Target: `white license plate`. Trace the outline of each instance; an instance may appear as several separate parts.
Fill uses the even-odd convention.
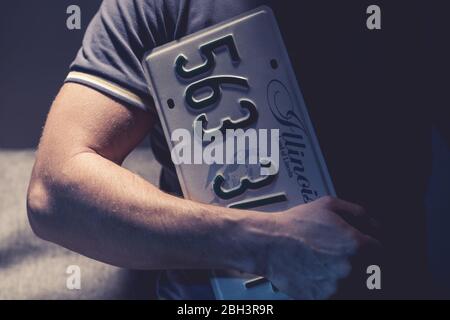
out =
[[[254,176],[255,172],[249,165],[219,164],[182,164],[175,167],[185,198],[210,204],[269,212],[275,212],[314,200],[323,195],[335,195],[334,190],[286,50],[273,13],[268,7],[263,6],[232,19],[155,49],[144,58],[144,65],[150,88],[153,93],[159,116],[170,148],[174,147],[177,142],[171,142],[171,132],[180,128],[192,130],[195,119],[208,119],[204,130],[212,130],[226,123],[241,124],[249,128],[279,129],[279,171],[268,183],[260,183],[257,188],[240,188],[243,179],[254,181],[264,178]],[[214,271],[211,280],[217,299],[286,299],[287,297],[263,279],[233,271]],[[217,189],[217,176],[223,177]],[[253,105],[242,105],[243,100]]]

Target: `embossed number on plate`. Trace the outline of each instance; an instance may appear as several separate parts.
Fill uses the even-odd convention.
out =
[[[176,143],[171,141],[171,133],[178,128],[192,129],[195,121],[200,121],[202,126],[200,135],[204,137],[217,132],[225,133],[227,129],[279,129],[279,165],[277,175],[259,176],[249,165],[225,164],[182,164],[175,167],[185,197],[197,201],[236,208],[258,210],[264,212],[276,212],[310,201],[327,194],[334,195],[334,190],[286,50],[275,19],[271,10],[264,6],[222,23],[155,49],[145,57],[144,62],[150,89],[153,93],[159,116],[170,148],[174,147]],[[265,279],[233,271],[217,270],[212,273],[211,280],[217,299],[288,299]]]

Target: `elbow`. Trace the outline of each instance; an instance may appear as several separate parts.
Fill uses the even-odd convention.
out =
[[[57,223],[55,221],[57,218],[54,212],[52,203],[53,203],[50,190],[42,179],[33,177],[30,182],[28,189],[26,202],[27,204],[27,212],[30,225],[33,231],[38,237],[48,241],[51,241],[52,230]]]

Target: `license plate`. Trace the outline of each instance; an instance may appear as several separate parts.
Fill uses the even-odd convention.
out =
[[[276,175],[260,177],[250,164],[181,164],[176,166],[177,174],[185,198],[200,202],[236,208],[257,210],[263,212],[275,212],[314,200],[322,196],[335,194],[319,145],[275,18],[270,8],[263,6],[232,19],[157,48],[145,56],[144,63],[148,84],[153,95],[169,147],[173,149],[178,141],[171,141],[171,135],[176,129],[184,128],[192,131],[195,121],[203,121],[203,135],[226,128],[279,129],[279,156],[278,171]],[[212,273],[211,281],[217,299],[288,299],[265,279],[235,271],[217,270]]]

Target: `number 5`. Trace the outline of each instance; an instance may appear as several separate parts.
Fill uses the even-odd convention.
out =
[[[228,35],[224,37],[205,44],[201,46],[199,50],[205,61],[203,64],[196,67],[190,69],[186,69],[186,64],[188,63],[188,59],[182,53],[178,56],[175,62],[175,70],[177,74],[182,78],[187,79],[194,77],[212,70],[215,66],[215,62],[214,51],[221,47],[225,46],[227,48],[233,62],[234,63],[240,62],[240,58],[234,39],[232,35]]]

